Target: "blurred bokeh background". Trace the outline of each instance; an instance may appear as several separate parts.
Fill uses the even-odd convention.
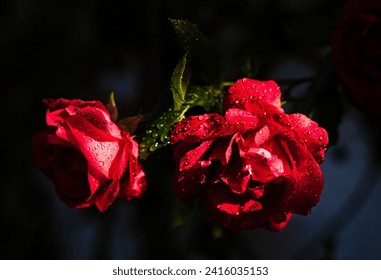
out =
[[[344,96],[338,94],[336,84],[326,90],[322,97],[324,108],[332,114],[322,116],[322,124],[329,129],[333,145],[328,148],[326,160],[322,167],[326,182],[321,201],[307,217],[294,216],[284,230],[274,233],[262,229],[234,234],[222,230],[210,222],[197,207],[184,225],[172,228],[173,217],[184,208],[176,199],[171,184],[172,163],[167,150],[154,154],[144,163],[150,186],[143,199],[138,201],[118,201],[103,214],[92,208],[80,210],[68,209],[56,196],[53,184],[33,166],[31,151],[31,139],[34,133],[45,128],[45,107],[40,100],[45,97],[107,101],[110,92],[114,90],[121,117],[158,111],[171,102],[169,83],[174,66],[183,54],[167,18],[187,19],[198,24],[201,31],[214,41],[221,55],[226,80],[235,81],[244,75],[242,56],[244,50],[252,50],[262,62],[256,78],[283,82],[292,79],[302,79],[328,73],[334,81],[334,73],[329,62],[330,39],[346,1],[311,0],[175,1],[126,1],[80,0],[76,1],[18,0],[2,0],[0,4],[0,38],[1,144],[0,229],[1,233],[0,254],[2,259],[307,259],[381,259],[381,183],[379,179],[378,123],[353,107]],[[291,92],[295,97],[304,92],[312,85],[308,82],[296,85]]]

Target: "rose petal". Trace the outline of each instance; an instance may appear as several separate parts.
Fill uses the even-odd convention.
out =
[[[170,138],[170,142],[172,145],[177,143],[180,141],[191,142],[197,142],[209,140],[220,136],[224,133],[226,133],[226,123],[224,119],[221,115],[215,114],[203,114],[205,115],[194,116],[190,116],[183,120],[179,123],[175,125],[171,132]]]
[[[282,229],[287,225],[289,221],[292,216],[292,214],[287,212],[285,220],[281,222],[272,222],[271,220],[267,226],[268,229],[272,231],[278,231]]]
[[[96,169],[106,177],[110,178],[114,177],[116,169],[110,167],[115,160],[121,168],[125,168],[126,164],[126,158],[123,162],[118,154],[123,151],[123,141],[108,134],[104,131],[92,126],[83,118],[79,116],[73,116],[67,119],[67,122],[70,133],[69,139],[71,143],[75,143],[88,160],[90,165]]]
[[[312,154],[317,162],[320,163],[324,161],[324,156],[326,148],[328,144],[328,135],[327,131],[323,128],[319,127],[317,123],[311,120],[302,114],[292,114],[288,116],[291,123],[293,129],[297,135],[304,142],[308,149]]]
[[[240,80],[239,80],[233,85],[229,89],[227,94],[225,94],[223,102],[223,110],[226,111],[231,108],[239,108],[251,112],[255,114],[260,111],[261,105],[267,103],[272,105],[278,108],[281,108],[280,98],[281,94],[279,86],[273,81],[261,81],[245,78]]]
[[[119,180],[110,180],[108,184],[103,184],[97,191],[97,193],[93,196],[96,196],[95,203],[96,207],[100,210],[98,211],[104,212],[112,203],[115,199],[119,190]]]
[[[138,161],[138,143],[131,139],[130,138],[127,133],[124,133],[126,138],[127,136],[131,142],[132,148],[126,146],[125,154],[128,158],[128,164],[127,168],[126,173],[121,179],[120,185],[120,189],[118,195],[118,197],[129,199],[142,197],[147,188],[147,184],[145,174],[142,169],[141,165]],[[123,170],[118,171],[122,174]]]
[[[188,202],[192,200],[200,197],[204,192],[207,168],[200,166],[195,166],[192,170],[180,171],[175,171],[173,179],[175,188],[176,194],[179,199],[184,202]]]
[[[222,165],[227,165],[229,161],[232,154],[232,146],[235,141],[240,138],[240,134],[236,134],[232,136],[234,137],[221,137],[221,138],[214,141],[214,144],[213,149],[210,156],[209,157],[210,161],[215,159],[219,160]]]
[[[289,181],[286,186],[290,194],[291,194],[287,203],[287,207],[292,213],[306,215],[310,213],[312,207],[313,207],[319,202],[324,183],[320,166],[309,152],[308,150],[304,149],[296,142],[289,141],[288,143],[282,143],[284,149],[289,156],[293,160],[294,164],[291,171],[292,177],[294,181]]]
[[[258,118],[251,113],[244,110],[234,108],[226,111],[225,116],[226,121],[229,128],[228,128],[231,132],[236,131],[240,131],[244,130],[255,129],[256,126],[258,122]]]
[[[54,126],[64,125],[66,118],[70,115],[67,108],[76,108],[78,109],[84,107],[89,107],[94,109],[92,110],[103,110],[107,111],[101,102],[97,101],[84,101],[77,99],[72,100],[68,100],[63,98],[60,98],[56,100],[49,98],[47,98],[42,101],[48,106],[49,109],[46,114],[47,125]],[[72,114],[76,114],[73,111]]]
[[[209,185],[206,189],[208,198],[213,205],[218,209],[231,215],[235,215],[236,216],[243,213],[260,210],[263,208],[260,202],[256,201],[250,196],[246,195],[246,196],[232,194],[227,186],[220,184],[215,184],[213,185]]]
[[[221,174],[220,177],[221,181],[225,182],[230,188],[233,193],[242,194],[246,192],[251,176],[251,169],[249,169],[242,163],[244,162],[239,156],[237,152],[233,159],[229,161],[228,165],[223,167],[219,173]]]
[[[192,149],[183,156],[180,160],[179,166],[180,170],[181,171],[192,168],[196,162],[200,159],[213,143],[213,140],[209,140],[202,143],[197,147]]]

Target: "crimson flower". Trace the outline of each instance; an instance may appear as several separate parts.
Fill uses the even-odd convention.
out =
[[[381,9],[381,2],[378,0],[352,0],[347,3],[341,19],[333,35],[332,42],[332,56],[337,73],[344,88],[353,103],[364,110],[381,115]]]
[[[45,98],[44,103],[49,107],[46,115],[47,129],[34,135],[32,143],[35,165],[54,182],[58,196],[64,203],[73,208],[82,208],[94,205],[101,211],[106,210],[116,197],[128,199],[141,197],[146,189],[146,182],[145,175],[138,161],[138,143],[131,138],[128,132],[120,129],[110,118],[110,114],[101,102],[95,101],[69,100],[61,98],[55,100]]]
[[[272,81],[264,82],[245,78],[236,82],[224,96],[223,115],[213,113],[187,117],[173,128],[170,137],[176,168],[174,175],[175,191],[180,200],[184,202],[200,199],[207,214],[215,221],[234,231],[258,228],[266,228],[270,230],[280,230],[286,225],[292,214],[307,215],[319,201],[324,182],[319,164],[324,161],[324,155],[328,142],[328,133],[315,122],[301,114],[286,114],[281,107],[280,99],[281,93],[277,84]]]

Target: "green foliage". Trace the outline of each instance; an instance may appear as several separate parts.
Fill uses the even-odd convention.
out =
[[[189,105],[184,103],[180,106],[179,110],[174,110],[174,107],[170,108],[148,126],[140,144],[140,159],[146,159],[150,154],[150,153],[169,144],[169,134],[171,129],[174,124],[182,120],[184,117],[185,112],[189,109]]]
[[[210,40],[198,30],[197,25],[185,20],[170,19],[179,42],[182,49],[189,53],[191,59],[192,71],[196,77],[195,78],[200,80],[200,82],[207,84],[217,84],[221,82],[223,76],[222,69],[218,52],[211,40]]]
[[[188,65],[187,64],[187,57],[188,53],[186,53],[179,61],[173,72],[172,78],[171,79],[171,83],[170,87],[173,95],[174,106],[174,110],[179,110],[181,106],[185,101],[185,95],[189,84],[190,78],[190,70]]]
[[[200,106],[206,111],[221,111],[222,89],[222,69],[219,60],[219,56],[216,49],[208,38],[203,35],[198,29],[196,25],[186,20],[180,20],[170,19],[178,39],[181,48],[185,51],[185,55],[180,59],[175,68],[172,75],[170,88],[173,96],[174,105],[161,115],[148,126],[141,140],[140,149],[140,155],[141,159],[146,159],[152,152],[169,144],[169,135],[173,126],[184,118],[187,111],[194,106]],[[207,85],[196,86],[197,81]],[[191,79],[191,67],[192,69],[192,82]]]
[[[140,146],[140,155],[141,159],[146,159],[150,153],[169,144],[169,135],[173,126],[184,118],[186,112],[191,108],[195,106],[203,107],[205,111],[221,111],[221,97],[223,93],[222,89],[214,88],[211,86],[189,86],[185,98],[184,102],[180,105],[177,111],[174,106],[170,108],[148,126],[142,139]]]

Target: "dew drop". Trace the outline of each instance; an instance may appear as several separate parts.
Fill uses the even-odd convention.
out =
[[[166,134],[162,134],[160,137],[160,139],[162,142],[166,142],[168,140],[168,136]]]
[[[200,167],[205,167],[210,165],[211,163],[209,160],[207,161],[201,161],[200,165],[202,166]]]
[[[154,144],[150,146],[149,150],[152,152],[159,148],[159,143],[155,142],[157,143],[154,143]]]
[[[319,136],[319,140],[322,141],[323,140],[323,136]]]
[[[101,168],[102,167],[104,166],[104,162],[103,161],[99,161],[98,164]]]

